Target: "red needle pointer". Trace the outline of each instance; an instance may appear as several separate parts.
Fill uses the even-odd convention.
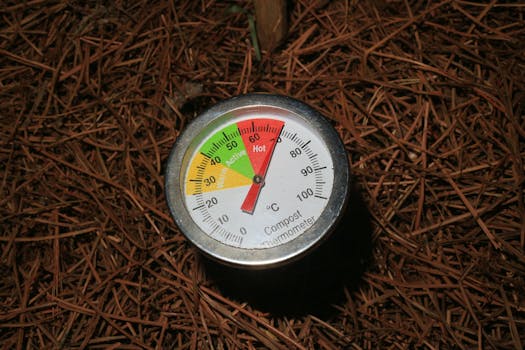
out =
[[[279,137],[282,130],[282,126],[273,142],[270,147],[271,147],[266,156],[260,167],[258,172],[253,179],[253,183],[250,188],[244,201],[241,206],[241,210],[249,214],[253,214],[257,200],[259,196],[261,190],[265,183],[264,182],[265,178],[272,156],[274,152],[278,137]]]

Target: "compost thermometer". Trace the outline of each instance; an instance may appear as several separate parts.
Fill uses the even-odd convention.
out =
[[[344,212],[349,194],[349,170],[346,152],[338,134],[324,117],[307,105],[294,99],[276,95],[252,94],[235,97],[217,104],[193,120],[178,138],[168,160],[166,174],[166,195],[171,214],[182,233],[203,252],[222,263],[247,268],[263,268],[281,265],[305,255],[331,233]]]

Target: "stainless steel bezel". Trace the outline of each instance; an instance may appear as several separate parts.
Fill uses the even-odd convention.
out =
[[[297,100],[285,96],[262,94],[250,94],[235,97],[216,104],[192,121],[177,139],[168,159],[165,178],[165,189],[167,201],[172,217],[182,233],[202,252],[222,263],[243,268],[266,268],[278,266],[297,259],[328,237],[339,220],[344,213],[349,195],[349,184],[350,172],[346,152],[337,132],[323,116],[307,105]],[[225,121],[234,110],[237,116],[244,109],[252,111],[258,109],[263,113],[265,108],[277,109],[293,114],[312,129],[325,143],[330,153],[334,168],[334,179],[332,192],[325,208],[315,223],[301,235],[291,241],[278,246],[262,249],[245,249],[233,247],[222,243],[206,234],[192,219],[184,202],[183,179],[188,160],[200,140],[207,135],[207,131],[213,129],[217,124]]]

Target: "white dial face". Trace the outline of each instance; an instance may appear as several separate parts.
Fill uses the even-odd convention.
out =
[[[203,130],[198,137],[200,141],[189,156],[182,183],[186,207],[192,219],[202,231],[214,239],[226,245],[246,249],[262,249],[275,247],[291,241],[305,233],[320,217],[332,193],[334,178],[333,162],[329,150],[317,131],[302,119],[290,112],[275,114],[270,113],[260,114],[253,112],[236,116],[232,114],[222,119],[225,123],[217,125],[210,130]]]

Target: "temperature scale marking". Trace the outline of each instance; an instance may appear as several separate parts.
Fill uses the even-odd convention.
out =
[[[332,184],[331,178],[325,179],[323,173],[328,167],[319,163],[318,154],[312,151],[312,138],[302,139],[302,134],[293,127],[290,131],[285,120],[266,118],[252,118],[235,122],[211,133],[198,148],[191,159],[185,178],[185,194],[190,197],[195,197],[191,210],[192,214],[207,230],[209,235],[229,245],[242,246],[247,234],[259,234],[248,227],[251,219],[245,215],[254,215],[260,195],[266,198],[264,191],[272,191],[265,188],[267,177],[271,180],[284,172],[295,172],[295,175],[288,174],[287,178],[296,178],[294,182],[304,182],[304,186],[294,187],[292,182],[278,191],[275,201],[271,201],[260,207],[259,212],[268,212],[276,216],[283,215],[280,226],[273,237],[264,236],[259,239],[249,238],[248,248],[267,247],[269,241],[278,246],[292,239],[309,225],[298,226],[287,219],[287,215],[310,202],[321,200],[325,203],[331,188],[325,189],[325,184]],[[286,206],[278,200],[287,191],[286,195],[295,201]],[[239,198],[226,210],[219,210],[225,201],[232,201],[231,198]],[[244,221],[243,226],[233,225],[234,221]],[[274,179],[272,186],[276,189],[280,181]],[[272,168],[272,159],[277,151],[275,163]],[[255,216],[254,220],[264,223]],[[288,144],[287,148],[279,143]],[[323,208],[324,204],[315,207]]]

